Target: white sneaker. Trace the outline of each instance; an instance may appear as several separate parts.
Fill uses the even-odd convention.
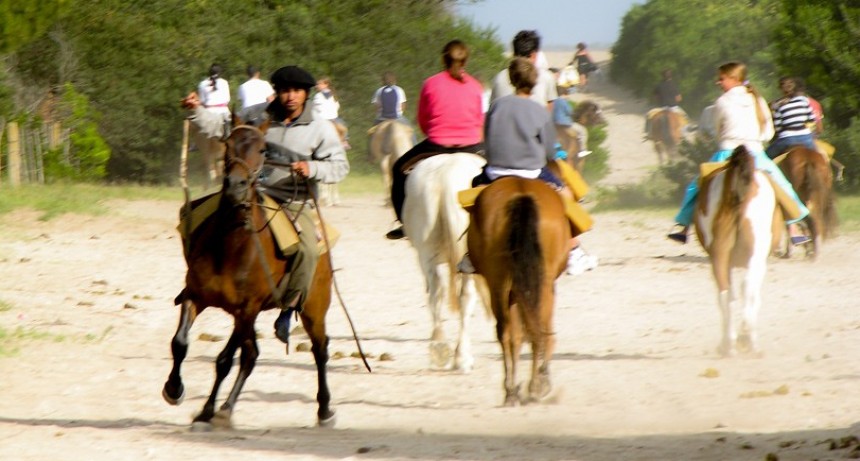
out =
[[[598,265],[598,261],[597,257],[586,254],[580,247],[577,247],[572,250],[569,255],[567,268],[566,271],[568,275],[580,275],[587,271],[595,269]]]
[[[584,150],[580,152],[577,155],[578,158],[583,158],[591,154],[593,152],[589,150]]]
[[[466,253],[462,259],[457,265],[457,272],[467,274],[473,274],[477,272],[473,265],[471,261],[468,253]]]

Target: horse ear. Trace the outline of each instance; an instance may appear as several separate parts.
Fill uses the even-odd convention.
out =
[[[231,111],[232,121],[232,126],[235,127],[240,126],[245,124],[241,117],[236,113]]]
[[[258,127],[261,131],[265,134],[269,128],[271,119],[267,117]]]

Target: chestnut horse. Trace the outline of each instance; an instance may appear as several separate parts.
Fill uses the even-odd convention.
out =
[[[570,126],[556,125],[556,132],[560,143],[568,155],[567,162],[578,171],[581,172],[584,168],[586,158],[576,156],[580,151],[587,150],[588,146],[581,146],[580,141],[575,131]],[[587,129],[593,126],[606,123],[599,106],[594,102],[590,100],[585,100],[576,104],[573,110],[572,117],[573,121],[583,126]],[[561,98],[557,102],[567,101]]]
[[[194,417],[194,424],[229,426],[232,413],[243,386],[254,368],[259,352],[254,324],[259,312],[279,306],[276,285],[287,275],[291,260],[281,254],[272,235],[255,183],[264,160],[265,130],[237,123],[226,141],[226,170],[217,210],[187,236],[185,257],[188,268],[184,288],[174,301],[181,306],[178,328],[172,340],[173,366],[162,392],[164,399],[172,405],[180,405],[186,392],[179,371],[188,351],[190,329],[197,316],[209,306],[219,307],[234,317],[234,326],[232,334],[216,360],[216,375],[213,388],[200,413]],[[318,404],[317,416],[319,425],[334,424],[334,412],[329,408],[330,398],[326,375],[328,340],[325,321],[331,298],[332,270],[330,258],[327,252],[319,260],[308,297],[298,313],[312,343],[311,348],[316,365],[318,382],[317,400]],[[216,413],[215,404],[220,386],[231,370],[237,350],[241,350],[238,375],[226,400]]]
[[[468,152],[436,155],[422,160],[411,171],[406,182],[406,196],[403,206],[402,221],[405,234],[416,251],[425,282],[432,322],[430,350],[431,364],[439,368],[451,368],[465,372],[471,371],[474,362],[468,328],[472,313],[479,300],[473,275],[457,273],[456,265],[466,253],[465,233],[469,223],[469,216],[459,203],[457,195],[459,191],[471,188],[472,179],[480,173],[485,161],[482,157]],[[455,351],[452,355],[442,328],[442,306],[447,300],[450,310],[459,314],[459,335]]]
[[[806,256],[814,260],[820,251],[823,240],[828,238],[834,233],[838,220],[836,211],[834,195],[832,189],[833,175],[828,161],[822,153],[802,146],[793,146],[788,151],[785,157],[779,164],[785,175],[800,198],[810,211],[809,218],[805,221],[812,244],[807,246]],[[790,256],[793,245],[787,242],[785,256]]]
[[[510,176],[497,179],[479,194],[470,212],[471,220],[467,235],[469,254],[477,273],[483,276],[489,296],[488,302],[496,319],[496,333],[502,349],[504,364],[505,405],[509,406],[539,400],[551,391],[549,366],[554,348],[553,318],[555,298],[555,280],[565,271],[571,238],[571,230],[560,195],[543,181]],[[524,331],[532,346],[532,372],[527,396],[521,398],[516,373]]]
[[[650,128],[648,136],[652,141],[658,157],[658,161],[661,166],[666,162],[671,162],[678,154],[678,150],[682,137],[682,131],[686,123],[683,115],[670,109],[656,110],[650,121]]]
[[[761,290],[766,272],[767,258],[779,240],[781,230],[784,225],[781,209],[777,205],[775,192],[767,173],[755,170],[755,159],[742,145],[733,152],[725,169],[705,178],[698,197],[694,217],[697,235],[702,246],[709,256],[718,291],[718,303],[722,318],[722,338],[717,351],[723,356],[734,356],[738,351],[759,353],[757,324],[761,301]],[[741,319],[739,336],[736,327],[732,307],[735,296],[731,275],[734,268],[746,268],[740,300]]]
[[[391,189],[391,170],[394,163],[414,145],[414,129],[405,123],[395,120],[384,120],[369,130],[369,145],[368,154],[372,162],[380,165],[386,192]]]

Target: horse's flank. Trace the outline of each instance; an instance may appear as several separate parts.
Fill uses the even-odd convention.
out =
[[[835,232],[838,222],[834,196],[832,188],[833,174],[825,155],[817,151],[800,146],[795,146],[789,150],[786,156],[779,165],[801,200],[806,205],[810,212],[809,217],[806,221],[813,244],[811,253],[813,257],[819,253],[822,241],[832,236]]]

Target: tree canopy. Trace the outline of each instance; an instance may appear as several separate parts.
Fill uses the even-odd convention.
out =
[[[421,2],[410,0],[342,0],[334,3],[315,0],[262,0],[225,3],[212,0],[153,0],[133,3],[123,0],[65,0],[68,4],[50,25],[35,31],[7,57],[8,79],[0,75],[0,107],[11,106],[23,113],[67,84],[88,98],[93,109],[99,113],[99,131],[112,151],[107,171],[109,179],[156,183],[176,176],[184,113],[178,108],[178,100],[196,87],[214,61],[222,65],[233,89],[246,80],[244,69],[250,64],[262,69],[264,78],[281,66],[295,64],[304,67],[317,77],[330,76],[341,101],[342,115],[355,133],[367,130],[375,115],[370,100],[385,70],[393,71],[413,102],[423,79],[441,69],[441,49],[447,41],[458,38],[473,48],[468,70],[485,81],[504,65],[503,48],[493,37],[493,32],[457,19],[451,12],[451,1]],[[363,145],[350,153],[362,160]]]

